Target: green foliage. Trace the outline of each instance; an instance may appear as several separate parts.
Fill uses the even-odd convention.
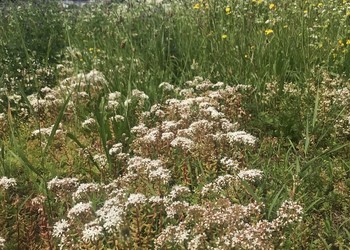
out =
[[[62,50],[65,46],[64,28],[63,23],[62,9],[56,1],[27,1],[19,3],[8,3],[1,7],[1,11],[0,48],[1,61],[0,62],[1,67],[0,74],[2,81],[2,87],[13,90],[18,90],[20,85],[24,89],[26,94],[30,94],[37,90],[42,86],[52,86],[56,84],[56,78],[54,73],[56,64],[61,60],[61,54]]]

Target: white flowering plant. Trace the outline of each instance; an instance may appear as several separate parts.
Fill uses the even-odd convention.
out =
[[[261,0],[231,1],[198,0],[102,1],[76,6],[65,3],[29,0],[0,4],[0,249],[278,249],[346,249],[350,245],[348,212],[350,192],[349,178],[349,128],[350,106],[349,63],[350,39],[349,35],[350,1],[286,0],[282,2]]]

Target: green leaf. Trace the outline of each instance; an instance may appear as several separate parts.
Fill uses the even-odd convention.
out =
[[[285,186],[284,184],[274,197],[271,203],[270,202],[270,206],[268,212],[268,219],[272,218],[271,217],[272,210],[273,210],[277,203],[278,199],[280,196],[282,192],[285,188]]]

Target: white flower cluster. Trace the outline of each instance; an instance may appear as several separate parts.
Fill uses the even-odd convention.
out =
[[[168,218],[175,218],[175,216],[181,214],[186,213],[189,207],[189,203],[185,201],[175,201],[166,206],[165,210]]]
[[[122,143],[118,143],[113,145],[112,146],[109,150],[109,155],[114,156],[112,155],[116,155],[122,152],[122,147],[123,149]]]
[[[160,88],[166,91],[170,91],[174,90],[174,86],[167,82],[161,82],[163,83],[159,84],[159,88]]]
[[[175,148],[179,148],[187,152],[187,151],[191,151],[195,144],[194,143],[191,139],[184,137],[176,137],[175,139],[171,141],[170,145]]]
[[[52,132],[54,125],[51,126],[46,128],[41,128],[33,131],[31,135],[33,137],[39,137],[37,136],[42,135],[49,136]],[[64,132],[63,131],[62,129],[58,129],[55,131],[55,135],[60,135]],[[62,128],[62,124],[60,122],[59,127],[60,128]]]
[[[263,172],[261,170],[255,169],[243,169],[245,170],[241,170],[237,175],[240,179],[245,181],[254,182],[262,179],[263,177]]]
[[[107,166],[108,162],[107,158],[105,154],[97,154],[93,156],[93,160],[96,162],[99,167],[103,169]]]
[[[120,115],[116,115],[109,118],[110,121],[121,122],[125,120],[124,116]]]
[[[6,242],[4,238],[0,237],[0,249],[3,249],[5,246],[5,242]]]
[[[111,110],[115,110],[119,107],[119,103],[121,95],[121,93],[117,91],[116,92],[110,93],[109,92],[108,98],[107,109]]]
[[[229,174],[225,174],[227,175],[220,176],[212,182],[208,184],[205,185],[202,189],[201,194],[204,196],[210,193],[217,193],[223,190],[225,190],[227,189],[235,183],[236,179],[235,177]]]
[[[257,140],[257,138],[248,133],[247,133],[244,131],[238,131],[234,132],[231,132],[227,133],[228,138],[230,142],[230,143],[234,144],[234,143],[238,142],[249,145],[254,146]]]
[[[103,225],[103,228],[109,233],[113,233],[119,230],[119,228],[123,225],[124,221],[125,214],[124,205],[121,201],[119,197],[113,197],[113,198],[106,200],[104,204],[101,208],[96,211],[96,214],[99,220]]]
[[[56,89],[52,89],[48,87],[44,87],[39,91],[44,95],[41,99],[38,94],[33,94],[28,96],[28,100],[33,108],[34,111],[40,113],[45,112],[49,112],[58,107],[63,103],[63,99],[60,95],[60,92]]]
[[[176,186],[173,186],[170,192],[165,198],[168,202],[174,201],[175,200],[179,198],[182,198],[191,193],[190,189],[188,187],[179,185],[174,185]]]
[[[54,192],[55,192],[58,196],[60,192],[69,193],[70,193],[76,190],[76,189],[79,184],[79,182],[77,178],[63,178],[61,179],[56,176],[56,177],[51,180],[47,183],[48,187],[48,189]]]
[[[101,238],[104,236],[103,229],[103,227],[99,225],[98,221],[93,221],[84,225],[84,229],[82,233],[83,234],[82,239],[85,242],[96,242]]]
[[[132,157],[134,158],[129,159],[127,168],[128,172],[124,177],[125,181],[126,180],[130,177],[130,181],[134,178],[140,178],[144,177],[153,182],[168,183],[171,177],[171,172],[163,166],[163,163],[159,160],[152,160],[148,158],[136,157]]]
[[[82,128],[86,129],[90,129],[95,126],[97,125],[97,123],[95,119],[93,118],[87,118],[87,119],[83,121],[81,125],[82,127]]]
[[[16,179],[12,178],[9,178],[5,176],[3,176],[0,180],[0,188],[4,190],[6,190],[10,188],[15,187],[17,184]]]
[[[73,220],[76,217],[82,216],[84,217],[92,212],[92,203],[90,202],[85,203],[81,202],[79,202],[73,207],[69,210],[67,215],[69,219]]]
[[[132,96],[140,99],[145,100],[149,99],[149,97],[142,91],[135,89],[133,89],[132,92]]]
[[[130,194],[130,196],[129,196],[125,205],[127,207],[131,205],[132,207],[135,206],[144,204],[148,201],[147,200],[146,196],[140,193],[136,193],[134,194]]]
[[[303,213],[303,208],[296,202],[289,200],[287,200],[283,202],[281,206],[277,212],[277,218],[276,220],[278,225],[283,226],[285,226],[291,223],[297,222],[301,222]]]
[[[96,183],[81,183],[76,190],[72,195],[74,201],[76,201],[83,198],[84,197],[89,196],[89,194],[97,193],[101,188],[101,185]]]
[[[156,249],[164,249],[163,245],[168,241],[170,241],[176,244],[181,244],[188,239],[190,235],[190,231],[186,229],[186,225],[183,223],[178,224],[180,225],[174,226],[169,226],[157,237],[155,241],[156,245]]]
[[[238,170],[239,164],[237,160],[230,159],[230,158],[225,157],[221,159],[220,162],[223,166],[230,168],[231,171],[235,171]]]
[[[62,219],[54,224],[53,229],[53,236],[57,238],[64,238],[66,234],[69,229],[70,225],[68,221],[64,219]]]

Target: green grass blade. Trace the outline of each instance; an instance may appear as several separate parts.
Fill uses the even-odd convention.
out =
[[[60,110],[60,111],[52,129],[45,147],[43,151],[43,155],[41,165],[43,166],[47,157],[47,153],[52,144],[57,130],[58,130],[60,122],[62,121],[66,108],[70,100],[71,94],[69,94]]]
[[[316,98],[315,100],[315,104],[313,112],[312,127],[313,128],[315,128],[315,124],[316,126],[318,112],[319,104],[320,97],[319,96],[319,90],[317,90]]]
[[[80,148],[80,149],[85,150],[86,148],[78,139],[75,135],[71,133],[67,133],[67,137],[69,138],[77,144]],[[100,173],[101,171],[101,170],[97,163],[94,161],[93,157],[89,151],[88,152],[87,151],[88,155],[88,156],[91,161],[98,170]]]
[[[271,215],[272,211],[276,205],[279,198],[282,192],[285,188],[285,185],[282,186],[282,187],[277,193],[274,197],[271,203],[270,204],[267,217],[269,218],[267,219],[271,219]]]
[[[34,173],[40,178],[43,180],[45,180],[44,179],[40,172],[33,166],[25,155],[22,151],[21,149],[17,148],[16,149],[17,152],[12,151],[14,150],[9,150],[9,151],[13,157],[17,160],[24,166],[29,169]]]

